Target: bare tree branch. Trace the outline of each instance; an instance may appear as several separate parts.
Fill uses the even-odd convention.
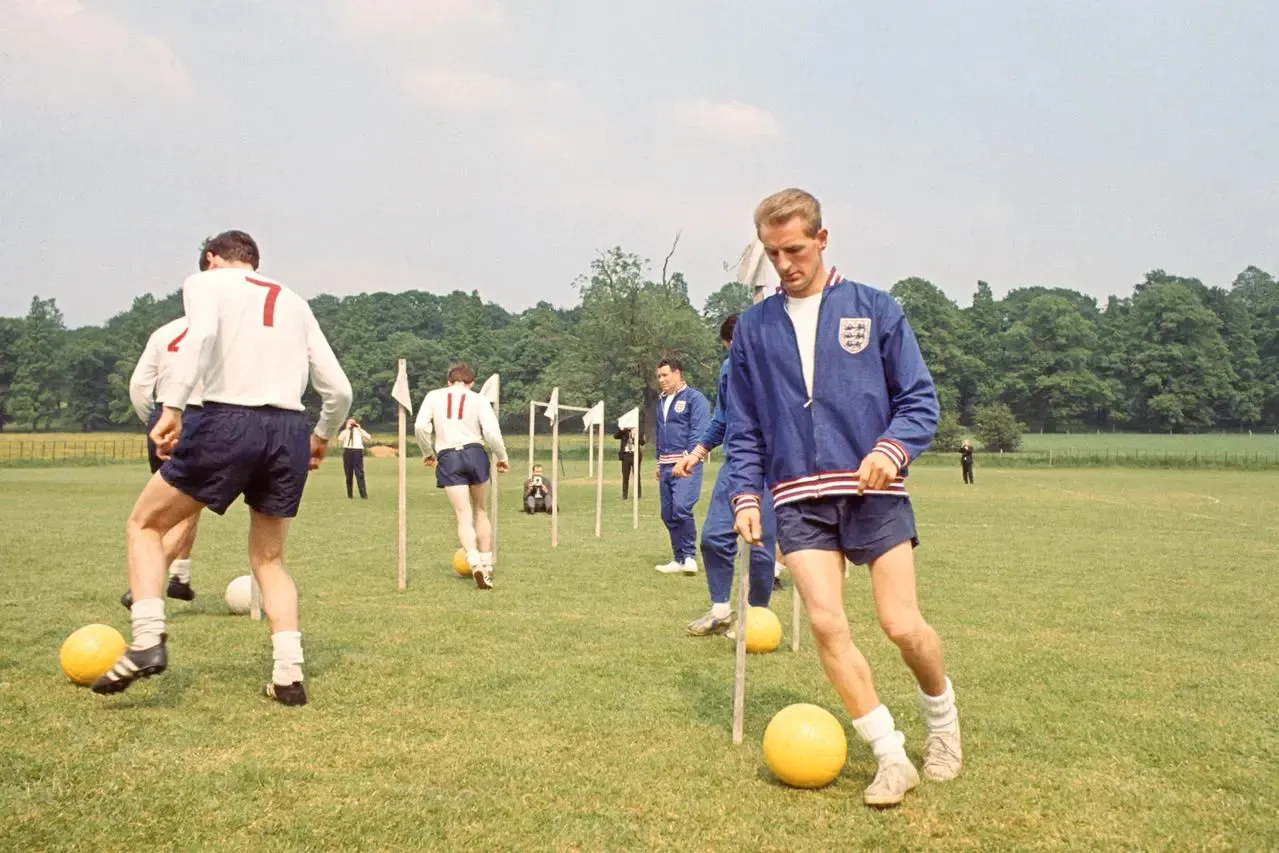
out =
[[[661,284],[665,290],[668,281],[667,272],[668,263],[675,253],[682,231],[682,229],[676,234],[671,248],[664,260],[662,270]]]

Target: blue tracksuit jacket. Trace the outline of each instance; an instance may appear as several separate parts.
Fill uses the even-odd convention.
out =
[[[769,297],[740,314],[730,351],[729,391],[725,451],[732,461],[732,490],[734,510],[758,505],[763,488],[770,488],[775,506],[823,496],[856,494],[860,462],[871,452],[882,452],[898,465],[900,475],[879,493],[904,495],[908,463],[928,449],[937,426],[940,412],[934,385],[913,333],[900,306],[887,292],[848,280],[832,269],[821,298],[817,329],[812,400],[808,398],[794,329],[781,292]]]
[[[693,452],[700,459],[704,461],[711,451],[723,443],[726,431],[726,418],[725,414],[728,390],[728,377],[730,365],[730,360],[726,358],[722,363],[717,384],[717,396],[710,422],[698,439]]]
[[[672,465],[679,461],[685,454],[692,451],[710,421],[710,408],[708,400],[701,392],[686,385],[675,394],[670,406],[668,415],[663,414],[665,400],[659,398],[657,402],[656,421],[657,460],[659,466]]]

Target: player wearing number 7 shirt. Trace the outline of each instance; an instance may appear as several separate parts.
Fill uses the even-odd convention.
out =
[[[305,705],[296,588],[282,561],[290,519],[296,517],[309,471],[318,467],[351,406],[352,388],[306,301],[285,285],[257,273],[260,250],[246,232],[227,231],[205,242],[202,250],[209,269],[189,277],[182,287],[188,330],[171,368],[170,382],[158,402],[165,408],[150,434],[164,463],[140,494],[127,523],[127,553],[132,604],[132,643],[113,668],[91,685],[94,692],[107,695],[125,690],[136,680],[164,672],[167,662],[163,586],[165,563],[162,539],[171,529],[207,507],[221,516],[241,494],[250,510],[248,546],[251,569],[260,587],[272,634],[274,668],[264,694],[286,705]],[[183,412],[198,381],[204,385],[203,412],[195,429],[183,431]],[[301,399],[309,381],[323,402],[318,421],[312,430]]]

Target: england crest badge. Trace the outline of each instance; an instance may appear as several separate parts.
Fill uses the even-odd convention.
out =
[[[866,348],[870,338],[871,318],[841,318],[839,330],[839,341],[842,348],[852,354],[857,354]]]
[[[676,413],[681,414],[685,411],[686,407],[686,401],[680,400],[675,402],[674,407]]]

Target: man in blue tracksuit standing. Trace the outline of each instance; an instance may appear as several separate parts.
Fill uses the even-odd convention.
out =
[[[669,532],[673,556],[672,562],[656,566],[657,572],[696,575],[696,523],[694,517],[694,507],[700,496],[702,473],[700,467],[688,478],[675,478],[673,473],[674,466],[693,450],[710,421],[710,407],[705,395],[684,383],[681,362],[669,357],[658,364],[656,375],[661,395],[655,416],[659,491],[662,518]]]
[[[762,543],[761,504],[766,487],[774,501],[779,545],[809,615],[822,666],[879,766],[862,799],[870,806],[893,806],[920,782],[918,772],[904,751],[904,736],[877,695],[867,660],[852,642],[843,604],[844,560],[868,566],[878,621],[915,677],[927,732],[923,752],[924,777],[943,782],[958,776],[963,762],[954,690],[944,667],[940,638],[920,613],[916,592],[914,550],[919,541],[905,483],[908,463],[927,449],[937,428],[939,410],[934,385],[904,311],[888,293],[845,279],[822,259],[828,238],[817,199],[800,189],[787,189],[762,200],[755,212],[756,233],[781,280],[778,293],[749,308],[739,318],[730,352],[726,453],[730,458],[736,530],[750,543]]]
[[[727,456],[717,476],[701,537],[701,547],[711,602],[710,611],[687,626],[688,633],[697,636],[725,633],[730,627],[732,618],[730,599],[738,541],[731,502],[730,461]],[[752,607],[769,607],[774,586],[776,527],[771,498],[765,493],[761,498],[762,544],[751,548],[748,600]],[[726,359],[721,365],[715,406],[710,424],[691,453],[675,466],[674,477],[688,477],[723,440],[725,433],[730,361]],[[720,337],[726,349],[731,343],[738,315],[733,314],[720,325]]]

